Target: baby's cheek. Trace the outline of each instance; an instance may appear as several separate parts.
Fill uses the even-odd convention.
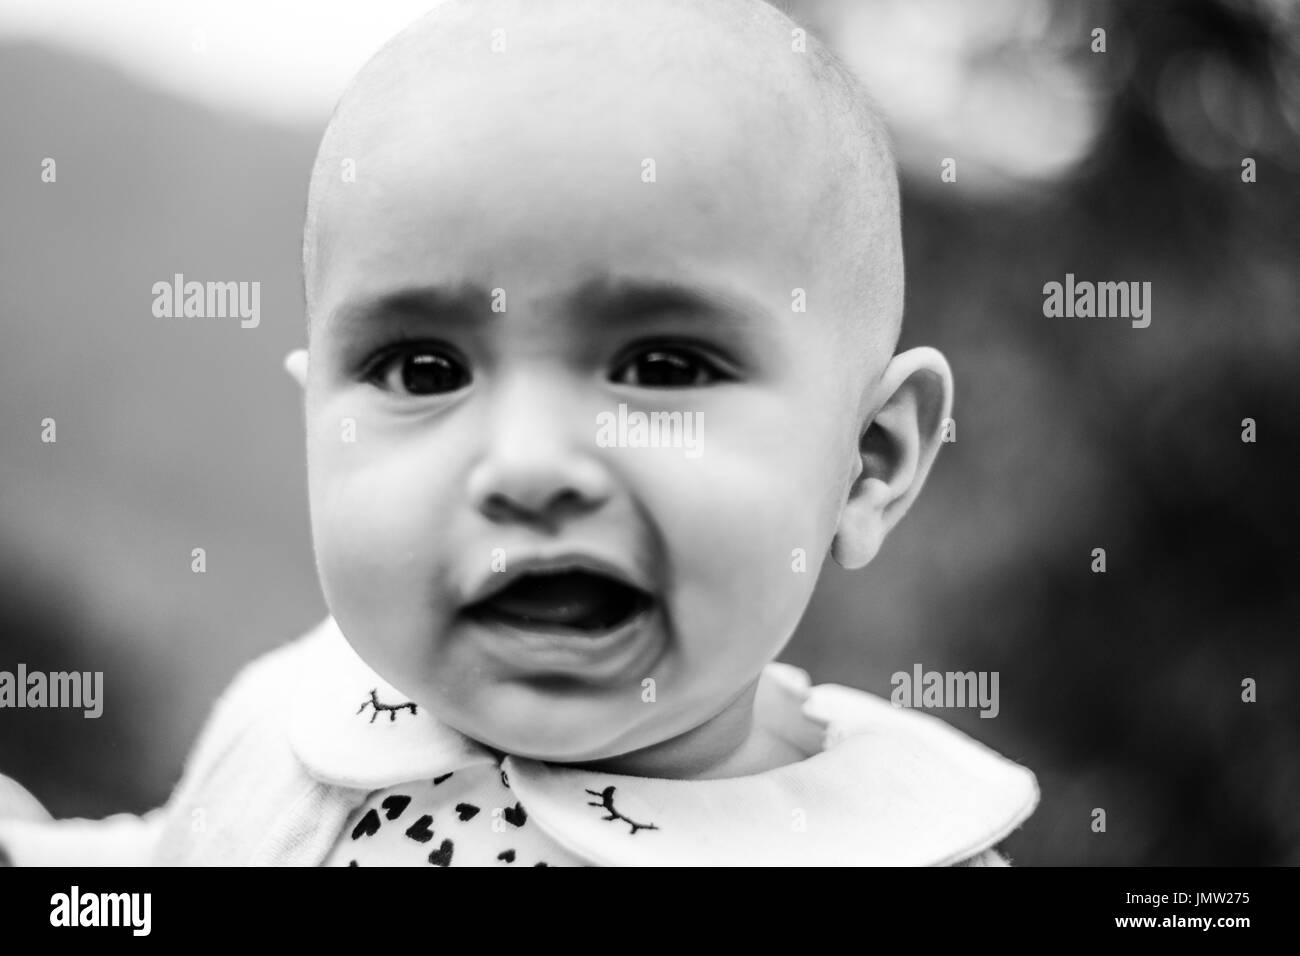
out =
[[[313,524],[322,586],[330,610],[357,653],[384,678],[409,695],[416,696],[424,689],[414,680],[430,672],[434,642],[442,612],[438,608],[438,583],[446,578],[438,563],[445,558],[439,547],[443,537],[436,528],[435,497],[427,487],[423,492],[404,476],[394,473],[387,463],[373,463],[365,467],[344,469],[313,488]]]
[[[679,484],[676,503],[664,502],[673,514],[672,525],[664,528],[671,556],[673,600],[687,639],[697,644],[687,652],[710,653],[715,642],[739,651],[739,645],[761,657],[785,640],[798,622],[813,588],[824,550],[819,510],[801,472],[742,455],[726,458],[715,448],[714,459]]]
[[[331,469],[313,480],[313,527],[321,572],[329,592],[370,608],[402,608],[427,602],[432,584],[442,578],[439,563],[445,553],[439,546],[445,539],[445,519],[440,510],[440,490],[434,481],[420,481],[422,470],[399,454],[358,456],[350,460],[335,451]]]

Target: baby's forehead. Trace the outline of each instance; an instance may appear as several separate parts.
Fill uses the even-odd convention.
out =
[[[330,268],[329,246],[363,239],[385,228],[413,233],[454,229],[465,242],[484,241],[490,254],[532,237],[509,230],[528,213],[540,217],[557,205],[582,203],[586,191],[601,207],[579,222],[559,208],[552,242],[565,240],[560,225],[618,239],[634,216],[659,245],[676,243],[691,255],[689,227],[654,217],[708,214],[761,241],[784,242],[798,232],[803,243],[821,245],[820,258],[847,257],[839,272],[901,276],[894,172],[881,125],[845,70],[816,43],[796,53],[788,20],[756,1],[725,0],[701,6],[661,0],[635,5],[656,29],[639,35],[628,4],[611,16],[607,6],[575,1],[538,5],[450,3],[405,31],[367,65],[344,97],[325,136],[313,175],[304,240],[304,273],[310,316],[319,270]],[[424,196],[468,193],[468,204],[418,215]],[[493,52],[489,22],[504,22],[503,50]],[[628,195],[598,186],[600,177],[622,177]],[[338,169],[352,159],[357,189],[340,180]],[[655,207],[655,196],[676,201],[677,209]],[[564,16],[575,12],[585,15],[579,29]],[[491,6],[500,20],[481,16]],[[484,214],[472,215],[478,197]]]

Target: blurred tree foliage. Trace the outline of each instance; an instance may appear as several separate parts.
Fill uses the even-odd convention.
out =
[[[1105,95],[1102,128],[1091,153],[1068,178],[993,199],[950,202],[942,191],[905,182],[909,340],[941,345],[952,360],[958,379],[957,423],[976,422],[940,460],[944,492],[958,492],[979,458],[1022,437],[1013,469],[1038,469],[1054,486],[1027,508],[1008,493],[975,518],[957,505],[947,521],[970,528],[1009,520],[1037,528],[1030,546],[992,552],[988,564],[944,595],[949,645],[1002,661],[1003,696],[1018,695],[1006,740],[1040,776],[1045,798],[1038,815],[1007,844],[1018,863],[1175,864],[1300,864],[1300,675],[1296,468],[1300,437],[1300,21],[1294,4],[1156,1],[1094,5],[1090,22],[1104,24],[1125,71],[1079,44],[1077,55]],[[1069,272],[1082,279],[1153,281],[1153,325],[1140,331],[1121,320],[1043,318],[1042,285]],[[1030,406],[999,407],[998,396],[1015,376],[1051,383]],[[1053,471],[1054,435],[1085,451],[1074,472]],[[1092,547],[1109,552],[1105,575],[1088,570]],[[1107,834],[1089,831],[1094,807],[1107,809]],[[1243,703],[1241,681],[1258,681],[1258,702]],[[1003,349],[1013,362],[990,373],[988,357]],[[1257,442],[1241,441],[1245,418],[1257,421]],[[1257,182],[1242,182],[1245,157],[1255,159]],[[1006,414],[995,422],[981,402]]]

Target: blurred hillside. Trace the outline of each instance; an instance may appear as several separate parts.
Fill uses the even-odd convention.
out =
[[[1077,63],[1082,71],[1123,70],[1097,79],[1101,122],[1088,156],[1066,175],[983,193],[939,183],[939,159],[963,154],[953,146],[904,168],[904,228],[908,268],[906,345],[935,344],[955,368],[957,441],[945,447],[926,491],[871,568],[849,575],[831,566],[786,657],[824,680],[890,693],[889,675],[920,662],[929,670],[999,670],[1002,712],[995,721],[952,710],[942,716],[1039,773],[1042,807],[1006,845],[1017,864],[1300,863],[1300,703],[1294,450],[1300,440],[1300,175],[1300,55],[1258,4],[1095,5],[1122,57]],[[280,360],[304,341],[298,251],[307,173],[324,118],[299,130],[268,126],[166,97],[95,63],[50,48],[9,44],[0,53],[0,668],[104,669],[108,706],[98,722],[55,711],[8,711],[0,725],[0,769],[27,784],[58,816],[144,809],[163,801],[210,703],[244,660],[303,631],[324,614],[310,549],[299,397]],[[242,330],[237,320],[154,319],[150,286],[173,275],[262,282],[262,325]],[[1125,320],[1044,318],[1042,286],[1071,272],[1081,279],[1152,282],[1152,326],[1133,330]],[[834,39],[843,11],[830,4],[808,19]],[[1240,157],[1258,158],[1258,183],[1241,182]],[[1107,809],[1107,834],[1089,832],[1092,807]],[[40,442],[40,420],[58,420],[58,444]],[[1240,702],[1241,678],[1258,680],[1259,702]],[[1108,573],[1090,573],[1093,547],[1107,548]],[[57,160],[57,185],[40,182],[42,158]],[[192,548],[207,549],[207,574],[190,572]],[[1258,421],[1258,443],[1240,442],[1244,417]],[[1256,115],[1255,127],[1216,119]]]
[[[5,348],[0,349],[0,582],[0,659],[52,670],[66,665],[105,670],[106,715],[96,721],[50,712],[6,711],[0,765],[33,788],[57,813],[94,813],[117,807],[140,809],[164,798],[206,710],[243,660],[309,626],[323,612],[311,558],[299,392],[280,366],[284,353],[303,342],[302,302],[297,267],[302,208],[316,133],[260,125],[161,96],[92,61],[42,47],[0,47],[0,210],[0,320]],[[241,330],[238,320],[154,318],[152,284],[179,272],[196,279],[261,280],[261,325]],[[57,444],[40,442],[40,421],[57,420]],[[207,573],[191,573],[191,550],[206,548]],[[56,183],[40,181],[45,157],[56,159]]]

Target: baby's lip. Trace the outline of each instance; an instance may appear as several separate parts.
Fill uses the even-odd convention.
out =
[[[523,575],[552,574],[568,571],[582,571],[606,577],[650,596],[651,589],[641,576],[615,559],[590,551],[568,549],[556,552],[536,552],[519,555],[507,554],[505,570],[498,572],[488,571],[470,590],[463,603],[463,609],[485,602],[506,589]]]

